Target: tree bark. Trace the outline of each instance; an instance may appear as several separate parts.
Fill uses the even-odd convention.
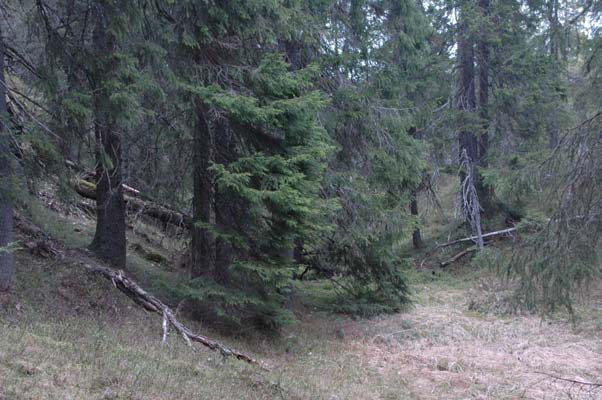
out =
[[[552,61],[552,65],[555,83],[559,83],[560,79],[560,75],[559,71],[561,59],[560,40],[560,24],[558,14],[558,0],[552,0],[548,2],[548,19],[550,32],[549,33],[549,47],[550,57]],[[548,144],[550,149],[556,148],[558,144],[559,128],[559,119],[557,115],[557,110],[555,109],[548,117]],[[554,97],[556,97],[556,93],[554,93]],[[558,99],[554,99],[555,103]]]
[[[460,78],[458,94],[456,100],[458,109],[462,111],[469,123],[461,128],[459,136],[459,146],[460,162],[469,168],[462,168],[460,172],[460,184],[463,189],[468,181],[476,188],[480,187],[480,177],[477,168],[479,161],[479,148],[478,135],[474,133],[475,128],[471,116],[475,115],[477,102],[476,98],[475,79],[475,45],[473,36],[469,31],[466,15],[464,10],[460,10],[458,38],[458,61],[460,73]],[[466,213],[467,220],[465,221],[471,226],[476,224],[476,231],[480,231],[480,211],[477,209],[474,216],[471,211]],[[467,179],[468,173],[472,175]],[[472,202],[479,199],[471,199]]]
[[[236,209],[238,208],[231,197],[224,193],[219,191],[214,184],[215,190],[214,206],[215,216],[215,227],[221,233],[233,232],[241,230],[240,221],[236,214]],[[220,237],[215,238],[215,271],[214,276],[217,282],[224,284],[231,283],[232,278],[230,267],[232,261],[236,256],[236,249],[224,236]],[[220,119],[214,122],[215,131],[214,135],[215,139],[215,154],[214,161],[227,167],[232,161],[232,155],[237,154],[238,149],[235,148],[227,121],[224,119]]]
[[[474,63],[475,59],[474,46],[473,38],[468,31],[468,27],[465,19],[466,17],[461,10],[458,37],[458,61],[460,73],[460,79],[457,100],[457,108],[466,113],[473,113],[476,109],[475,72],[475,67]],[[477,162],[478,158],[478,147],[477,136],[471,131],[471,127],[462,127],[459,138],[460,155],[465,150],[472,163]],[[463,176],[460,181],[464,181]]]
[[[424,177],[423,180],[419,187],[413,190],[410,195],[410,209],[411,215],[418,219],[419,214],[418,207],[418,201],[417,197],[418,195],[418,191],[424,189]],[[416,249],[423,247],[420,228],[416,227],[412,233],[412,237],[413,247]],[[417,130],[415,126],[409,127],[408,134],[415,139],[421,139],[421,135],[417,134]]]
[[[482,33],[479,37],[478,42],[478,79],[479,83],[478,94],[478,99],[479,115],[481,127],[478,137],[478,142],[477,167],[487,167],[488,163],[490,117],[489,109],[490,73],[490,53],[489,38],[487,33],[489,30],[490,0],[479,0],[479,5],[482,15]],[[494,187],[484,183],[480,176],[476,176],[476,188],[485,216],[492,216],[500,206],[496,203]]]
[[[421,236],[421,232],[419,228],[415,228],[412,234],[412,240],[414,248],[418,249],[423,247],[423,244]],[[419,214],[418,209],[417,196],[417,192],[413,191],[411,194],[410,209],[411,215],[417,218]]]
[[[96,24],[93,34],[93,44],[97,59],[95,60],[100,66],[95,72],[92,84],[94,89],[96,154],[97,200],[97,221],[95,235],[90,247],[100,258],[120,268],[125,268],[126,262],[126,237],[125,206],[122,183],[121,168],[121,142],[109,109],[109,95],[105,85],[112,72],[106,61],[107,56],[115,51],[115,43],[112,34],[107,31],[108,25],[107,17],[102,1],[93,4]]]
[[[479,85],[479,112],[481,120],[482,128],[479,138],[479,152],[478,157],[479,165],[483,166],[487,166],[487,156],[489,145],[489,114],[488,110],[489,106],[489,65],[490,53],[487,34],[483,33],[479,38],[478,49],[478,63]],[[483,15],[483,19],[486,25],[489,14],[490,0],[479,0],[479,6]],[[488,28],[485,26],[485,30]]]
[[[213,273],[215,269],[215,241],[210,231],[210,227],[214,221],[213,205],[214,201],[214,190],[211,171],[209,169],[213,156],[214,144],[213,135],[207,119],[206,111],[203,105],[197,103],[197,124],[194,134],[194,153],[193,160],[194,164],[193,179],[193,212],[191,274],[193,278],[209,273]]]
[[[11,286],[13,277],[13,254],[5,248],[12,242],[13,213],[10,189],[13,174],[11,162],[13,157],[10,147],[10,138],[5,122],[8,117],[8,113],[6,101],[6,91],[4,69],[5,49],[2,34],[2,30],[0,30],[0,184],[0,223],[0,291],[8,290]]]

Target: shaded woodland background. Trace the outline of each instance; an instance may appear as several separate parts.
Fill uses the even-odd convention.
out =
[[[602,1],[593,0],[0,0],[0,399],[363,399],[598,399],[602,392],[602,264],[600,259],[602,222]]]
[[[1,142],[0,283],[4,290],[12,287],[14,249],[20,245],[11,238],[13,216],[30,212],[27,199],[50,186],[57,199],[68,204],[82,203],[79,195],[95,201],[84,206],[96,216],[95,234],[88,247],[111,267],[127,270],[127,230],[135,230],[139,220],[155,224],[164,232],[160,241],[175,243],[169,263],[179,265],[179,280],[163,282],[162,290],[176,303],[186,300],[198,318],[234,326],[275,330],[296,320],[291,307],[298,279],[322,279],[337,287],[342,311],[365,316],[399,311],[411,298],[406,275],[415,268],[443,266],[472,255],[514,282],[514,298],[519,307],[548,313],[563,307],[574,317],[573,298],[600,274],[601,187],[600,168],[602,60],[599,1],[415,1],[411,0],[293,1],[261,0],[237,1],[34,1],[3,1],[1,6],[0,81]],[[441,180],[456,175],[455,217],[438,227],[426,226],[424,215],[443,209],[437,193]],[[470,236],[451,260],[432,261],[441,244]],[[162,263],[168,259],[139,245],[138,251]]]

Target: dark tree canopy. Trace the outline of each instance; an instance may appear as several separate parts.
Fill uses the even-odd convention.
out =
[[[425,210],[433,204],[440,206],[436,191],[439,176],[456,174],[458,219],[452,223],[455,236],[473,236],[481,254],[496,253],[483,233],[517,227],[526,236],[513,249],[500,249],[496,259],[532,304],[569,306],[577,286],[600,272],[599,245],[601,195],[598,168],[602,75],[600,1],[402,0],[277,0],[183,1],[34,0],[1,3],[0,34],[0,289],[10,288],[12,272],[12,212],[22,191],[34,192],[36,183],[51,181],[73,195],[73,190],[95,200],[96,233],[89,246],[100,258],[118,268],[127,269],[127,229],[135,229],[132,216],[151,218],[186,246],[181,279],[165,284],[175,299],[191,301],[201,317],[275,328],[294,319],[291,308],[297,280],[309,277],[331,280],[341,293],[343,311],[367,314],[399,310],[411,297],[405,274],[417,265],[426,249],[446,240],[424,225]]]

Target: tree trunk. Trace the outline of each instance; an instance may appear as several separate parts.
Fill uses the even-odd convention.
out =
[[[470,121],[474,119],[469,117],[476,112],[475,65],[474,39],[470,33],[467,25],[465,12],[461,9],[460,16],[458,39],[458,61],[460,73],[460,78],[458,94],[456,99],[458,109],[463,112],[466,116],[465,120]],[[465,190],[465,186],[468,182],[476,188],[480,187],[480,177],[477,168],[479,161],[479,146],[478,135],[474,133],[475,126],[471,122],[467,126],[462,126],[459,136],[459,145],[460,161],[468,168],[462,168],[460,174],[460,181],[461,187]],[[476,210],[465,210],[467,219],[466,222],[476,230],[480,232],[480,212],[477,208]],[[469,199],[469,204],[474,204],[478,203],[478,199]],[[466,202],[462,207],[467,207]]]
[[[481,130],[478,137],[478,152],[476,162],[478,167],[487,167],[488,162],[490,117],[489,110],[489,98],[490,84],[489,80],[490,60],[490,56],[489,39],[487,35],[490,11],[490,0],[479,0],[479,4],[482,14],[483,33],[479,36],[478,43],[478,78],[479,82],[478,99],[479,114],[481,126]],[[492,216],[498,208],[495,198],[494,187],[484,183],[480,176],[476,176],[476,187],[480,202],[486,216]]]
[[[418,204],[417,199],[418,191],[423,188],[424,179],[423,177],[423,181],[418,188],[413,190],[410,195],[410,209],[411,215],[418,219],[419,213],[418,208]],[[412,233],[412,240],[414,248],[417,249],[421,248],[423,245],[420,229],[417,226]],[[408,134],[412,137],[416,139],[422,139],[421,135],[418,134],[415,126],[411,126],[408,131]]]
[[[476,108],[475,75],[475,68],[474,63],[475,59],[473,39],[469,33],[466,21],[462,20],[466,17],[461,14],[461,18],[458,35],[458,59],[460,74],[460,79],[457,100],[457,105],[458,109],[467,113],[473,113]],[[477,136],[471,131],[471,127],[463,127],[460,133],[459,139],[460,155],[464,149],[472,163],[478,161],[478,147]]]
[[[214,221],[213,205],[214,201],[214,189],[211,174],[209,170],[213,155],[214,140],[204,107],[198,103],[197,108],[197,126],[194,133],[194,147],[193,198],[193,214],[191,272],[193,278],[209,273],[213,273],[215,265],[215,241],[209,229]]]
[[[558,85],[561,77],[559,72],[561,56],[560,45],[560,26],[558,14],[558,0],[551,0],[548,4],[548,19],[550,32],[549,36],[549,45],[550,57],[552,61],[552,66],[554,74],[554,80]],[[558,144],[559,128],[559,119],[557,113],[557,109],[554,109],[552,113],[548,117],[548,144],[550,149],[556,148]],[[557,98],[554,98],[554,105],[556,107]],[[554,97],[557,95],[554,92]]]
[[[416,190],[411,193],[410,209],[411,213],[414,217],[418,218],[419,213],[418,211],[417,194]],[[415,228],[412,234],[412,240],[414,248],[417,249],[423,247],[423,244],[421,236],[421,232],[419,228]]]
[[[0,184],[0,222],[0,291],[7,290],[11,287],[13,275],[13,254],[5,249],[12,241],[13,214],[12,209],[11,193],[10,193],[12,173],[12,153],[10,149],[10,142],[9,133],[6,127],[5,122],[8,117],[6,98],[6,91],[4,71],[4,62],[5,54],[4,43],[1,29],[0,32]]]
[[[480,166],[487,166],[488,161],[487,156],[489,145],[489,114],[488,110],[489,106],[489,65],[490,53],[487,34],[482,34],[479,39],[478,47],[479,101],[479,110],[482,126],[482,130],[479,137],[479,148],[478,161]],[[490,0],[479,0],[479,6],[483,14],[483,19],[486,25],[489,14]]]
[[[82,263],[80,254],[77,259],[82,266],[90,271],[101,275],[110,281],[118,289],[147,311],[156,313],[163,317],[163,327],[162,343],[166,342],[169,332],[169,328],[173,327],[176,332],[182,337],[189,346],[192,346],[192,342],[198,342],[212,350],[217,351],[224,357],[232,357],[251,364],[259,364],[257,360],[246,354],[238,351],[208,337],[203,335],[194,333],[176,318],[176,313],[169,307],[156,297],[142,289],[138,284],[124,274],[123,272],[97,265]]]
[[[93,34],[93,43],[97,58],[95,61],[101,66],[96,71],[92,85],[94,89],[96,154],[97,200],[97,221],[95,235],[90,247],[99,257],[119,268],[125,268],[126,262],[126,227],[125,216],[126,211],[122,184],[121,167],[121,148],[120,137],[115,128],[115,124],[110,114],[109,103],[110,94],[104,86],[112,71],[105,61],[108,56],[115,51],[114,39],[107,29],[107,17],[102,4],[95,3],[94,10],[96,24]]]
[[[215,189],[214,208],[215,214],[215,227],[221,233],[227,233],[240,230],[240,218],[237,218],[236,212],[237,206],[227,194],[220,192],[216,186]],[[215,155],[214,160],[222,165],[227,166],[232,162],[232,155],[238,154],[234,142],[226,120],[220,119],[213,123],[215,129],[214,138]],[[236,256],[234,247],[224,236],[215,238],[215,272],[214,276],[217,282],[225,285],[232,280],[230,265]]]

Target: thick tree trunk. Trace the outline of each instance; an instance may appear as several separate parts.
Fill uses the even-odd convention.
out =
[[[232,261],[234,248],[223,238],[217,238],[215,241],[215,273],[214,275],[217,281],[223,284],[227,283],[230,279],[229,267]],[[233,228],[233,224],[232,217],[228,211],[227,200],[223,195],[216,193],[216,226],[221,232],[225,232]]]
[[[215,268],[215,241],[209,229],[214,222],[213,204],[214,200],[214,190],[211,173],[209,169],[212,160],[214,148],[213,135],[209,126],[206,113],[203,107],[200,103],[197,107],[197,126],[194,133],[194,149],[193,196],[193,218],[191,260],[191,274],[193,278],[209,273],[213,273]]]
[[[8,117],[6,98],[6,91],[4,71],[4,60],[5,54],[4,43],[1,29],[0,31],[0,291],[7,290],[11,287],[13,275],[13,254],[5,249],[12,241],[13,213],[10,189],[11,185],[12,171],[12,153],[10,149],[10,144],[9,133],[6,128],[5,122]]]
[[[95,235],[90,247],[99,257],[119,268],[125,268],[126,262],[126,237],[125,206],[122,183],[121,168],[121,148],[120,137],[115,128],[109,109],[109,94],[104,86],[111,72],[102,60],[116,50],[112,35],[107,30],[107,18],[104,12],[102,4],[95,4],[96,27],[93,33],[93,41],[97,57],[96,61],[101,67],[97,69],[93,84],[95,96],[96,175],[97,179],[97,222]]]
[[[410,199],[410,209],[411,215],[417,219],[419,215],[418,206],[418,198],[417,200],[418,193],[423,187],[424,180],[419,187],[411,192]],[[422,241],[420,228],[416,227],[412,234],[412,240],[414,248],[418,249],[424,246]],[[415,139],[421,139],[421,135],[417,134],[417,130],[415,126],[409,127],[408,134]]]

